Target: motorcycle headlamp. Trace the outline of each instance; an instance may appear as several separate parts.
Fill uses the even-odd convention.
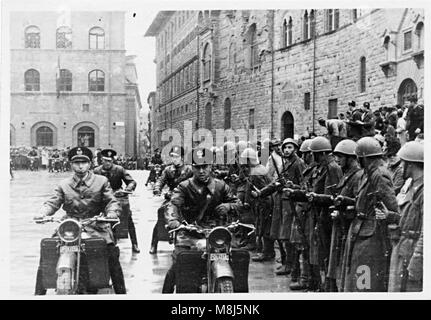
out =
[[[58,229],[58,235],[62,241],[67,242],[67,243],[76,241],[79,237],[81,232],[81,228],[80,223],[72,219],[65,219],[60,225]]]
[[[215,227],[211,232],[208,237],[208,242],[209,240],[210,245],[216,248],[220,248],[226,245],[231,243],[232,238],[231,234],[226,228],[222,227]]]

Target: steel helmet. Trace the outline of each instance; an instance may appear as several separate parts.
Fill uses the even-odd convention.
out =
[[[312,140],[313,139],[308,139],[304,140],[300,147],[300,152],[304,153],[307,152],[311,152],[310,148],[309,148],[311,144]]]
[[[399,158],[405,161],[412,162],[419,162],[424,163],[424,145],[421,143],[417,141],[412,141],[405,143],[401,148],[398,153]]]
[[[272,139],[274,140],[270,141],[270,147],[273,147],[281,145],[281,141],[278,139]]]
[[[320,136],[313,138],[309,148],[312,152],[319,152],[332,151],[331,145],[329,140],[327,138]]]
[[[347,139],[340,141],[336,146],[333,152],[334,153],[338,153],[351,156],[356,156],[356,152],[355,152],[357,147],[357,143],[352,140],[348,139]]]
[[[357,141],[356,155],[359,157],[364,157],[379,156],[383,155],[383,152],[380,144],[375,138],[371,137],[363,137]]]
[[[258,158],[257,152],[252,148],[247,148],[241,153],[240,158],[245,160],[246,161],[247,159],[251,161],[249,162],[254,165],[256,165],[259,163]]]
[[[282,150],[284,146],[284,145],[289,144],[289,143],[294,145],[295,146],[297,147],[295,148],[299,148],[298,142],[295,140],[291,138],[287,138],[283,141],[282,146]]]
[[[223,148],[226,150],[235,150],[235,143],[231,141],[227,141],[223,144]]]

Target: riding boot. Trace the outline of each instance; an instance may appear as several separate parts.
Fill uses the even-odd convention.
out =
[[[280,263],[283,265],[287,264],[286,263],[286,252],[284,248],[283,242],[281,240],[277,240],[278,245],[280,253]]]
[[[37,272],[36,282],[35,291],[35,295],[46,295],[47,290],[43,287],[43,276],[41,267],[39,265]]]
[[[115,293],[118,294],[126,294],[126,291],[124,277],[121,265],[119,261],[119,248],[112,244],[107,246],[108,252],[108,264],[111,278]]]
[[[158,237],[157,222],[153,229],[151,245],[151,248],[149,252],[151,254],[155,254],[157,253]]]
[[[128,219],[128,229],[131,242],[132,246],[132,251],[135,253],[139,253],[140,251],[138,247],[138,244],[137,239],[135,226],[133,221],[132,218],[131,214],[129,214]]]
[[[163,294],[174,293],[175,285],[175,273],[172,267],[168,270],[168,271],[165,277],[163,286],[162,291]]]

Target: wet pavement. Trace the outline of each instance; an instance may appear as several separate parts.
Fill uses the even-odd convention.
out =
[[[32,172],[28,171],[15,171],[14,179],[10,181],[10,272],[10,294],[18,296],[33,296],[37,267],[39,262],[40,240],[51,236],[56,226],[53,222],[42,225],[36,224],[32,221],[33,215],[37,212],[43,202],[49,197],[60,180],[71,175],[71,173],[49,173],[45,171]],[[149,171],[130,171],[133,178],[137,181],[138,185],[133,195],[130,196],[130,204],[133,218],[136,228],[139,246],[142,251],[138,254],[132,254],[130,239],[121,239],[118,244],[120,248],[120,260],[123,270],[128,294],[135,295],[161,293],[162,286],[165,274],[171,263],[172,246],[167,242],[159,242],[157,255],[150,255],[148,251],[150,247],[152,230],[157,219],[157,209],[163,201],[163,197],[153,197],[151,189],[144,186]],[[273,261],[263,263],[251,262],[249,269],[249,293],[278,292],[284,292],[289,291],[288,286],[291,278],[284,276],[277,276],[273,273],[277,264]],[[55,294],[53,290],[48,290],[48,294]],[[62,215],[62,209],[56,215]]]

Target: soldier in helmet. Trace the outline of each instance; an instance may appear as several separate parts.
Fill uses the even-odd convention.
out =
[[[357,143],[352,140],[343,140],[337,144],[333,152],[335,156],[336,161],[343,171],[343,176],[336,188],[338,196],[335,200],[335,207],[331,214],[333,220],[331,237],[331,241],[327,276],[331,282],[330,291],[334,292],[343,290],[344,282],[342,276],[342,266],[344,250],[348,230],[353,217],[353,203],[358,191],[359,185],[359,180],[363,173],[357,159],[356,152]],[[346,197],[351,201],[350,205],[347,205]]]
[[[332,150],[330,141],[324,137],[319,136],[313,139],[310,145],[310,149],[313,155],[314,161],[319,164],[313,172],[310,202],[311,202],[311,216],[313,228],[311,238],[310,249],[311,281],[309,285],[311,290],[329,291],[329,282],[326,277],[328,268],[332,221],[331,221],[329,210],[329,205],[317,201],[317,195],[335,195],[336,191],[335,187],[338,185],[343,175],[340,166],[336,163],[333,155],[331,154]]]
[[[184,148],[176,145],[171,148],[169,155],[172,164],[164,169],[160,177],[156,182],[154,189],[153,194],[157,196],[161,195],[161,192],[166,184],[169,188],[169,193],[171,193],[178,184],[192,176],[193,174],[191,166],[184,164]],[[156,254],[159,237],[158,235],[160,230],[163,230],[165,224],[164,213],[168,202],[170,198],[170,194],[168,194],[166,200],[158,210],[158,220],[153,230],[150,254]]]
[[[227,217],[234,211],[236,211],[239,205],[238,199],[233,195],[228,185],[222,180],[214,179],[211,175],[213,160],[213,154],[209,149],[199,148],[194,148],[189,155],[187,162],[192,164],[193,173],[192,177],[182,182],[174,189],[171,200],[168,205],[165,214],[168,225],[168,229],[174,229],[180,226],[183,221],[190,223],[196,222],[203,226],[207,225],[212,221],[221,216]],[[176,274],[176,258],[181,251],[187,250],[191,250],[196,247],[197,236],[187,231],[178,231],[176,245],[173,254],[173,263],[166,275],[163,287],[163,293],[174,293]]]
[[[390,265],[389,285],[388,292],[417,292],[423,290],[423,221],[424,181],[424,145],[415,141],[405,143],[398,154],[402,162],[403,174],[405,179],[411,178],[412,181],[404,198],[399,200],[400,216],[400,220],[398,224],[397,232],[399,236],[392,250]],[[385,208],[376,210],[377,214],[386,218],[390,213]],[[396,213],[391,213],[397,217]]]
[[[269,255],[273,254],[274,250],[273,241],[270,237],[270,232],[272,217],[272,211],[273,203],[271,195],[259,198],[254,198],[251,194],[251,192],[262,189],[268,185],[271,181],[267,168],[259,163],[257,152],[251,148],[247,148],[240,154],[240,163],[246,179],[245,194],[244,201],[249,204],[251,216],[256,227],[256,236],[263,241],[263,254]]]
[[[382,148],[377,140],[371,137],[362,137],[357,143],[356,154],[365,173],[361,176],[355,207],[356,214],[349,228],[345,252],[345,276],[344,292],[359,292],[363,291],[374,292],[382,292],[387,290],[388,265],[390,256],[390,245],[387,233],[387,226],[395,221],[397,214],[388,214],[386,219],[380,219],[378,208],[386,208],[392,213],[397,212],[397,201],[395,196],[390,172],[388,171],[382,158],[383,154]],[[366,278],[362,282],[357,279],[362,273]]]

